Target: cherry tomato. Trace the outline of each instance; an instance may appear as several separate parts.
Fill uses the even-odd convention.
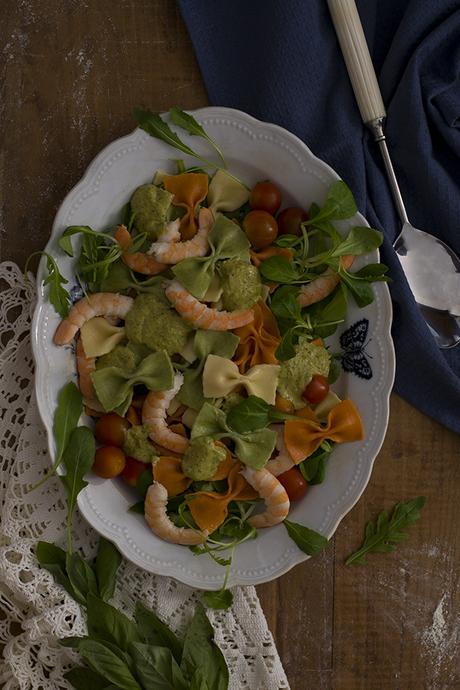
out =
[[[126,432],[130,425],[129,421],[115,413],[109,413],[100,417],[95,426],[95,436],[98,442],[105,445],[121,447],[125,440]]]
[[[308,485],[298,468],[294,467],[289,470],[276,477],[286,490],[290,501],[297,501],[304,497],[306,493]]]
[[[289,207],[280,212],[277,218],[279,234],[290,234],[300,236],[301,234],[301,223],[308,220],[308,215],[301,207]]]
[[[110,478],[118,476],[124,470],[126,461],[126,456],[120,448],[113,446],[102,446],[96,450],[95,458],[92,469],[97,476],[105,478]]]
[[[253,210],[248,213],[243,220],[243,228],[252,246],[256,249],[263,249],[272,243],[276,238],[278,234],[278,229],[276,219],[266,211],[262,210]]]
[[[273,215],[277,212],[281,204],[281,193],[278,187],[274,183],[268,182],[260,182],[255,185],[251,192],[249,202],[252,209],[263,210]]]
[[[121,474],[122,479],[130,486],[135,487],[139,477],[143,472],[146,468],[146,464],[135,459],[131,457],[128,457],[124,468]]]
[[[294,413],[294,406],[292,402],[287,399],[276,393],[275,403],[275,407],[278,411],[286,413]]]
[[[327,395],[329,391],[329,384],[326,378],[321,375],[314,375],[308,385],[306,386],[302,395],[303,399],[309,403],[314,404],[320,403]]]

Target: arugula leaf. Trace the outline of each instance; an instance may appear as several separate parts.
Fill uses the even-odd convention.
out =
[[[77,553],[66,552],[66,570],[74,592],[74,597],[81,605],[86,605],[87,596],[91,593],[97,595],[97,583],[95,575],[90,565]]]
[[[327,546],[328,542],[327,538],[315,531],[302,525],[290,521],[286,519],[283,522],[290,537],[303,552],[311,556],[315,555],[325,548]]]
[[[75,593],[66,572],[66,551],[51,543],[43,541],[38,541],[36,549],[36,555],[40,566],[48,570],[53,576],[57,583],[61,585],[74,599]]]
[[[378,517],[376,523],[368,522],[365,531],[365,538],[362,547],[347,558],[345,562],[346,566],[352,563],[361,563],[365,562],[366,553],[377,552],[385,553],[395,551],[397,543],[407,538],[407,534],[401,531],[418,520],[420,516],[420,512],[426,501],[425,497],[421,496],[406,502],[400,502],[396,504],[390,517],[386,511],[382,511]]]
[[[77,386],[73,382],[69,382],[59,391],[57,403],[53,419],[53,431],[55,443],[55,459],[52,466],[40,481],[31,487],[30,491],[34,490],[43,484],[55,473],[61,462],[64,451],[68,443],[70,435],[77,425],[83,411],[82,396]]]
[[[229,672],[222,653],[213,640],[213,629],[201,604],[197,604],[194,615],[187,629],[184,641],[184,647],[181,668],[190,678],[197,668],[201,669],[210,690],[227,690],[229,681]]]
[[[95,452],[95,440],[93,435],[88,427],[83,426],[75,428],[71,433],[63,455],[63,462],[67,473],[61,477],[61,479],[67,491],[67,501],[68,507],[67,522],[68,550],[72,551],[72,520],[78,494],[88,483],[82,478],[91,468],[94,460]]]
[[[137,674],[144,687],[159,690],[187,690],[189,686],[177,662],[168,648],[152,646],[140,643],[133,643],[130,650],[134,660]]]
[[[168,627],[168,626],[159,619],[154,612],[138,601],[135,608],[135,617],[138,627],[139,633],[146,642],[152,645],[158,645],[170,649],[177,662],[180,663],[182,657],[183,645],[179,639]]]
[[[216,591],[206,591],[203,595],[203,599],[206,604],[209,608],[220,610],[224,610],[230,608],[233,602],[233,593],[228,589],[223,589]]]
[[[260,274],[266,279],[277,283],[288,284],[300,279],[299,275],[294,265],[284,257],[280,256],[272,256],[262,262],[259,268]]]
[[[330,256],[337,257],[347,255],[359,255],[366,254],[381,246],[383,239],[383,233],[371,228],[364,226],[358,226],[352,228],[346,238],[341,241],[339,245],[332,249]]]
[[[95,566],[99,594],[103,601],[107,601],[112,598],[115,590],[117,572],[122,560],[120,553],[113,543],[102,537],[100,537]]]
[[[77,666],[64,673],[64,678],[77,690],[107,690],[108,686],[107,681],[99,674],[86,667],[81,666]]]
[[[92,669],[119,688],[126,690],[142,690],[141,686],[137,682],[124,660],[102,643],[96,640],[86,639],[79,646],[79,651],[81,655]]]
[[[25,265],[24,271],[26,275],[31,260],[36,256],[46,256],[46,265],[48,273],[47,277],[43,279],[43,286],[49,286],[48,298],[55,310],[62,318],[66,318],[69,313],[71,302],[70,294],[61,286],[69,283],[60,272],[56,261],[51,255],[44,251],[38,251],[31,254],[28,258]]]
[[[134,642],[140,642],[141,638],[135,625],[129,618],[112,606],[90,593],[87,598],[87,620],[88,632],[90,636],[102,641],[114,644],[122,650],[127,652],[130,644]]]
[[[64,231],[58,241],[59,246],[68,256],[72,257],[74,256],[72,243],[71,241],[71,237],[76,234],[81,234],[93,236],[106,239],[116,244],[116,240],[109,234],[93,230],[90,226],[69,226]]]
[[[189,146],[185,144],[160,116],[160,115],[149,110],[145,110],[140,107],[135,107],[133,110],[134,117],[140,127],[150,135],[160,140],[187,155],[201,159]]]
[[[172,122],[186,131],[191,135],[198,136],[208,141],[222,160],[224,167],[227,167],[225,159],[221,150],[213,139],[209,136],[201,125],[189,114],[176,107],[169,109],[169,112]]]

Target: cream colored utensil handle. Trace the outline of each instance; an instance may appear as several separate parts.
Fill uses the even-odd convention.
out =
[[[356,7],[355,0],[328,0],[329,8],[350,78],[363,122],[368,123],[385,117],[386,113],[381,94],[358,12]]]

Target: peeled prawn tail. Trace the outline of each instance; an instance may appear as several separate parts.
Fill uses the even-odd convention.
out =
[[[165,294],[176,310],[182,317],[186,321],[196,328],[207,330],[226,331],[241,327],[250,323],[254,320],[254,313],[252,309],[248,309],[231,312],[221,311],[208,307],[197,299],[180,284],[176,279],[167,283],[165,290]]]
[[[248,521],[253,527],[260,528],[272,526],[281,522],[287,517],[290,507],[290,502],[286,491],[278,479],[265,468],[258,470],[254,470],[246,466],[240,472],[249,484],[259,493],[260,497],[264,499],[266,506],[265,512],[250,517]]]
[[[185,437],[173,431],[168,427],[166,419],[167,415],[167,410],[172,400],[181,388],[183,381],[183,374],[179,372],[175,374],[173,386],[169,391],[150,391],[145,399],[142,410],[142,421],[148,428],[149,436],[154,443],[167,449],[177,453],[184,453],[187,449],[189,445],[189,440]]]
[[[154,481],[152,485],[148,488],[145,501],[145,520],[154,533],[160,538],[175,544],[188,545],[197,545],[202,543],[208,538],[208,532],[182,527],[177,527],[170,519],[167,514],[167,508],[168,494],[167,490],[161,483]]]
[[[331,294],[340,281],[339,275],[335,272],[328,268],[315,279],[306,285],[301,287],[297,300],[301,307],[305,307],[320,301]],[[350,268],[355,258],[355,255],[345,255],[340,258],[340,267],[346,270]]]
[[[146,253],[137,252],[129,253],[129,249],[133,241],[130,233],[124,225],[120,225],[117,229],[114,235],[115,239],[123,250],[122,260],[129,268],[138,273],[145,275],[156,275],[164,271],[168,267],[164,264],[159,262],[152,256]]]
[[[96,316],[114,316],[123,319],[131,308],[134,300],[130,297],[125,296],[115,293],[95,293],[83,298],[74,304],[66,319],[62,320],[55,333],[53,342],[57,345],[63,345],[67,344],[72,340],[84,323]]]
[[[265,467],[268,471],[276,477],[292,468],[295,464],[288,452],[288,451],[284,442],[284,425],[272,425],[273,430],[275,430],[277,434],[277,438],[275,446],[278,451],[278,455],[268,461]]]
[[[179,219],[167,225],[175,227],[168,229],[162,234],[157,242],[153,243],[148,252],[149,254],[153,253],[158,260],[168,264],[175,264],[187,258],[205,256],[209,249],[208,235],[214,221],[212,213],[209,209],[205,208],[200,210],[199,219],[199,228],[196,234],[192,239],[185,241],[180,241]]]

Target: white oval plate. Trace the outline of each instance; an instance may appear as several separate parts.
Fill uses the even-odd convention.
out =
[[[339,445],[329,459],[325,483],[310,488],[305,499],[292,506],[289,518],[331,537],[340,521],[356,502],[368,483],[374,460],[383,442],[388,422],[390,392],[393,384],[395,361],[390,333],[392,310],[388,289],[384,283],[375,283],[375,302],[363,310],[358,309],[351,301],[347,321],[329,341],[333,353],[340,349],[339,336],[346,330],[349,352],[343,363],[352,371],[344,372],[334,387],[341,397],[350,397],[361,411],[366,434],[364,442]],[[267,177],[281,187],[284,206],[296,205],[308,208],[312,201],[323,204],[329,187],[339,177],[329,166],[314,156],[304,143],[281,127],[261,122],[237,110],[215,107],[197,110],[194,115],[225,152],[230,170],[251,185]],[[82,179],[67,196],[57,214],[46,250],[58,260],[61,270],[72,286],[74,280],[73,261],[57,249],[57,239],[66,226],[80,224],[101,229],[118,221],[119,211],[136,187],[151,180],[156,169],[175,171],[171,159],[180,155],[166,145],[138,129],[132,133],[111,143],[92,162]],[[205,555],[195,556],[185,547],[169,544],[157,538],[149,529],[142,516],[127,512],[127,508],[138,499],[118,480],[103,480],[91,475],[88,486],[78,497],[79,510],[98,532],[113,541],[127,558],[148,571],[173,577],[191,586],[204,589],[218,589],[222,582],[224,570]],[[60,348],[53,345],[52,338],[59,320],[42,287],[43,261],[37,277],[39,297],[33,323],[33,346],[36,363],[36,390],[39,410],[48,433],[50,455],[54,455],[52,421],[59,389],[69,380],[76,377],[72,347]],[[307,558],[289,538],[283,525],[259,531],[258,539],[237,547],[228,586],[257,584],[274,579]],[[194,148],[210,154],[201,140],[184,134],[182,138]],[[353,219],[341,223],[341,230],[368,223],[358,213]],[[357,266],[378,260],[378,251],[357,262]],[[193,165],[197,162],[186,158],[186,164]],[[372,376],[366,380],[358,373]]]

